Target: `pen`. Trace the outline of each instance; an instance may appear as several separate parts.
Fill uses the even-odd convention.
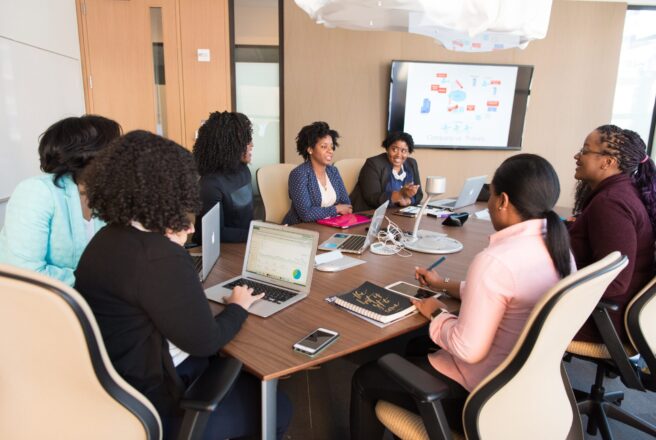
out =
[[[427,268],[427,271],[430,271],[442,263],[446,258],[447,257],[443,256],[437,260],[433,263]]]

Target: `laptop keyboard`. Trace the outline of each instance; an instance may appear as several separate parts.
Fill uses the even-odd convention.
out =
[[[343,249],[356,251],[362,248],[366,240],[366,236],[358,235],[352,235],[344,241],[337,249]]]
[[[241,278],[223,286],[226,288],[231,289],[237,286],[246,285],[246,286],[254,289],[254,294],[265,293],[264,299],[273,303],[280,304],[297,295],[296,293],[290,291],[265,284],[246,279]]]
[[[197,272],[201,272],[202,268],[202,256],[191,256],[192,260],[193,260],[194,266],[197,271]]]

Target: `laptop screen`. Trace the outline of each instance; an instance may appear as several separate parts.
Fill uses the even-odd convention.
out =
[[[311,231],[305,232],[299,229],[285,230],[258,225],[252,225],[249,250],[247,257],[246,270],[251,273],[301,286],[307,286],[309,272],[313,269],[313,252],[315,245],[314,236]]]

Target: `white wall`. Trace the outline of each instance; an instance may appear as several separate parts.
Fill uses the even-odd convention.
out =
[[[84,101],[75,2],[71,0],[0,0],[0,226],[4,219],[4,203],[20,180],[39,173],[39,165],[37,149],[39,135],[52,123],[67,116],[84,114]]]

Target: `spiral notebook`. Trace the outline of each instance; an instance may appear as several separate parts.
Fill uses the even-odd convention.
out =
[[[387,323],[398,319],[414,312],[416,309],[407,297],[398,294],[369,282],[366,282],[355,289],[349,292],[336,296],[334,302],[337,305],[357,314],[382,323]]]

